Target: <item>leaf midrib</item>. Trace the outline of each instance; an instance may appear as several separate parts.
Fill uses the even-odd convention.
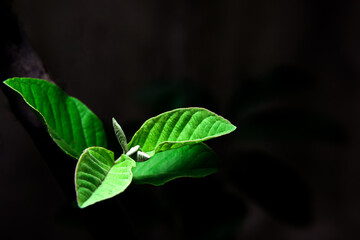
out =
[[[87,200],[83,202],[82,206],[85,205],[86,201],[87,203],[88,201],[94,194],[103,183],[106,178],[110,172],[111,170],[115,165],[118,161],[114,161],[112,166],[110,168],[105,174],[104,177],[101,181],[101,182],[95,189]],[[92,159],[97,159],[88,151],[89,157],[90,155],[90,160],[95,161]],[[104,169],[103,167],[99,166],[100,168]],[[122,159],[121,158],[121,155],[120,158],[118,160]],[[121,164],[121,163],[122,162],[118,163]],[[78,189],[80,189],[79,187]],[[113,160],[113,157],[112,158]],[[132,175],[132,172],[131,173]]]

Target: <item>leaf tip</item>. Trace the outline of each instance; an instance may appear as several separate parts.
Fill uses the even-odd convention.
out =
[[[83,204],[80,204],[78,200],[77,202],[77,206],[81,209],[85,208],[87,206],[83,206]]]
[[[83,209],[91,205],[93,204],[86,204],[86,202],[80,202],[78,198],[77,200],[77,204],[80,209]]]
[[[10,82],[15,79],[13,78],[9,78],[3,81],[3,83],[9,87],[11,87],[11,86]]]

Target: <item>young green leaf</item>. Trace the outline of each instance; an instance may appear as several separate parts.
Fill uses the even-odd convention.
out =
[[[143,151],[152,156],[154,153],[164,151],[181,147],[188,144],[198,143],[206,140],[224,135],[233,131],[237,128],[227,120],[220,116],[203,108],[180,108],[161,114],[146,121],[142,126],[135,134],[129,144],[129,148],[139,145]]]
[[[128,147],[127,140],[125,134],[122,129],[120,125],[119,125],[115,119],[116,118],[112,118],[113,126],[117,139],[119,143],[123,150],[123,152],[125,155],[128,151]]]
[[[129,156],[123,154],[117,161],[114,161],[114,154],[112,151],[99,147],[90,147],[81,155],[76,168],[75,175],[75,184],[78,204],[80,208],[84,208],[95,203],[112,197],[124,191],[128,186],[131,183],[133,175],[131,169],[137,165]]]
[[[28,105],[38,112],[44,119],[50,135],[59,147],[66,153],[77,159],[85,149],[92,146],[97,146],[106,147],[107,144],[105,132],[102,123],[97,116],[86,107],[82,102],[75,98],[69,96],[65,93],[57,86],[45,80],[28,78],[12,78],[3,82],[8,86],[20,94]]]
[[[186,145],[180,148],[179,148],[157,153],[147,161],[143,162],[137,162],[136,167],[132,169],[133,175],[133,182],[140,184],[150,184],[158,186],[162,185],[171,180],[182,177],[195,177],[197,178],[204,177],[218,171],[218,161],[216,155],[209,147],[202,143],[197,144]]]

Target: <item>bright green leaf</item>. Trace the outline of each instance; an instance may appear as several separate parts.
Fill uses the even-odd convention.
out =
[[[114,161],[114,153],[104,148],[98,147],[90,147],[81,155],[76,168],[75,175],[75,182],[78,204],[81,209],[95,203],[112,197],[124,191],[128,186],[131,183],[133,175],[131,169],[137,165],[129,156],[123,154],[117,161]]]
[[[138,131],[137,131],[129,144],[129,148],[139,145],[143,151],[147,153],[151,156],[156,152],[166,151],[166,150],[178,148],[188,144],[198,143],[206,140],[224,135],[233,131],[237,128],[227,120],[220,116],[203,108],[180,108],[161,114],[146,121]]]
[[[80,101],[77,99],[69,96],[65,93],[56,85],[45,80],[28,78],[13,78],[5,81],[5,84],[17,92],[23,97],[27,104],[37,111],[43,118],[47,126],[49,133],[52,138],[63,151],[73,157],[78,158],[85,149],[92,146],[97,146],[106,147],[106,137],[103,125],[99,118]]]
[[[133,179],[134,183],[143,184],[162,185],[171,180],[182,177],[204,177],[218,171],[218,161],[216,155],[209,147],[202,143],[198,144],[195,144],[183,146],[183,147],[166,151],[157,153],[147,161],[143,162],[137,162],[136,168],[131,169],[134,175]]]

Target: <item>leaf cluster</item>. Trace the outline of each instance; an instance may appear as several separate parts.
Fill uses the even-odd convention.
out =
[[[218,162],[215,153],[203,142],[207,140],[227,134],[237,129],[228,120],[204,108],[181,108],[166,112],[147,120],[134,135],[129,143],[120,125],[113,119],[114,130],[123,152],[119,157],[115,159],[114,152],[107,149],[107,139],[102,122],[86,105],[77,99],[68,95],[60,88],[54,84],[44,80],[29,78],[12,78],[3,82],[9,87],[20,94],[28,105],[35,110],[42,119],[55,143],[67,154],[78,160],[75,172],[75,186],[78,204],[81,209],[95,203],[115,196],[121,193],[133,182],[139,184],[163,185],[167,182],[180,177],[204,177],[218,171]]]

